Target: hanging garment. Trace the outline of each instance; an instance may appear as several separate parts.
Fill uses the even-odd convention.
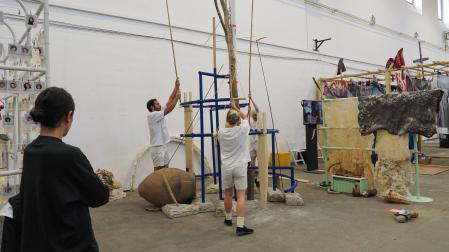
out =
[[[372,81],[369,87],[371,88],[371,93],[370,95],[378,96],[380,95],[384,95],[386,92],[384,86],[380,85],[377,81]]]
[[[352,96],[351,92],[348,89],[344,88],[335,88],[327,87],[326,85],[324,94],[327,99],[344,98],[352,97]]]
[[[357,84],[353,83],[351,83],[348,88],[349,91],[353,97],[360,97],[361,95],[361,86]]]
[[[419,91],[428,90],[430,87],[430,81],[425,79],[423,80],[424,79],[411,78],[407,76],[407,91]]]
[[[346,68],[343,61],[343,58],[340,58],[337,66],[337,75],[339,75],[344,72],[346,72]]]
[[[407,133],[419,134],[428,137],[433,136],[436,132],[435,118],[439,109],[439,104],[443,95],[443,91],[439,90],[434,90],[430,91],[423,91],[399,94],[394,94],[379,96],[359,97],[359,108],[358,121],[360,128],[361,135],[368,135],[380,129],[386,129],[390,134],[399,135]]]
[[[407,83],[404,78],[404,74],[403,74],[396,72],[393,74],[394,76],[398,87],[401,92],[407,91]]]
[[[438,77],[437,75],[436,87],[441,89],[445,92],[441,100],[440,104],[440,108],[438,116],[437,125],[440,127],[448,128],[449,126],[449,100],[448,102],[449,96],[448,97],[449,89],[449,76],[440,75]]]

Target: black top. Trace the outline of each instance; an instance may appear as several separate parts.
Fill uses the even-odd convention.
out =
[[[40,136],[26,147],[24,154],[23,172],[20,190],[22,201],[22,218],[21,251],[44,252],[68,251],[85,252],[98,251],[98,246],[94,236],[88,207],[98,207],[108,202],[109,196],[109,190],[103,184],[94,172],[88,160],[79,148],[66,144],[57,138]]]

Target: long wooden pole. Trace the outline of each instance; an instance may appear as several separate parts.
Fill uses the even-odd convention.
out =
[[[194,173],[193,151],[193,139],[190,137],[186,137],[185,142],[185,153],[186,167],[186,171],[190,173]],[[192,114],[193,110],[191,105],[189,106],[184,107],[184,119],[185,134],[191,134],[193,133],[192,124],[193,123]],[[184,93],[184,101],[189,103],[192,99],[192,94],[190,91],[188,97],[187,98],[187,93]]]
[[[344,79],[354,77],[366,76],[371,75],[380,75],[385,74],[386,71],[395,72],[405,70],[412,70],[416,69],[418,70],[422,67],[427,68],[435,66],[449,66],[449,61],[435,61],[435,62],[428,64],[419,64],[416,66],[410,66],[392,69],[391,70],[385,69],[374,71],[369,71],[361,73],[356,74],[352,74],[342,75],[337,77],[325,78],[320,78],[324,81],[328,81]],[[435,73],[431,74],[434,75]],[[425,75],[428,76],[430,75]]]
[[[178,72],[176,58],[174,44],[172,30],[170,14],[168,0],[166,0],[166,7],[168,20],[170,36],[171,45],[172,49],[172,53],[174,66],[176,78],[178,78]]]
[[[386,94],[390,94],[391,92],[391,65],[385,73],[385,78],[384,76],[386,89]]]
[[[169,194],[172,199],[173,203],[177,205],[178,207],[179,205],[179,203],[177,201],[175,196],[174,195],[166,177],[163,173],[162,175],[163,181],[167,191],[168,191]]]
[[[248,93],[250,99],[251,97],[251,79],[252,61],[252,55],[253,29],[253,25],[254,7],[254,0],[252,0],[251,3],[251,16],[250,35],[250,39],[249,44],[250,42],[249,57],[249,64],[248,83]],[[251,100],[249,100],[248,106],[248,110],[251,114]],[[248,121],[251,122],[251,115],[248,116]]]
[[[258,128],[262,130],[262,134],[258,136],[258,151],[257,155],[258,159],[259,174],[260,184],[260,206],[263,208],[267,208],[267,201],[268,179],[268,139],[266,123],[266,113],[259,113],[258,118],[257,125],[258,123]]]

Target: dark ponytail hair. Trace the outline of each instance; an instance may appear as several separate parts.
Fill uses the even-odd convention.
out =
[[[34,122],[40,123],[42,126],[50,128],[57,128],[61,119],[68,115],[69,112],[75,110],[75,105],[72,96],[65,90],[61,88],[55,87],[51,87],[42,91],[38,96],[35,102],[35,107],[31,110],[30,115]]]

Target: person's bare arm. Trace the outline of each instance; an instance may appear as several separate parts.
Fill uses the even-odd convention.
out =
[[[180,84],[179,78],[177,78],[175,82],[175,86],[170,96],[168,101],[175,99],[179,90]]]
[[[256,112],[257,113],[259,113],[259,108],[255,102],[254,101],[251,95],[250,97],[250,103],[251,101],[253,105]]]
[[[164,115],[166,115],[170,113],[175,107],[177,103],[181,96],[179,88],[180,84],[179,78],[177,78],[175,82],[175,86],[166,104],[166,108],[164,110]]]
[[[178,100],[180,99],[181,95],[180,91],[178,89],[177,92],[174,97],[167,102],[166,107],[164,110],[164,116],[170,113],[174,109],[176,105]]]
[[[234,110],[238,112],[242,120],[244,120],[248,117],[242,112],[241,112],[239,108],[235,105],[235,101],[233,100],[231,100],[230,105],[230,107]]]

